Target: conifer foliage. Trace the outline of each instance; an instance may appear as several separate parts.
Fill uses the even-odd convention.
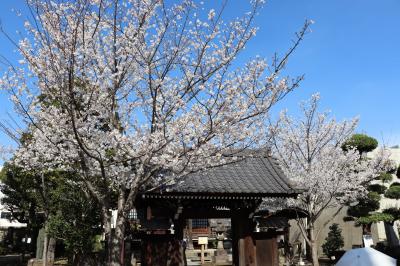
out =
[[[329,228],[330,230],[325,240],[326,242],[322,245],[323,251],[327,256],[331,257],[334,253],[335,252],[341,249],[344,245],[344,239],[342,235],[342,231],[337,223],[333,223]]]

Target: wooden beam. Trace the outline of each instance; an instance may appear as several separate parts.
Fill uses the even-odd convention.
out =
[[[206,209],[192,209],[185,208],[180,216],[181,217],[185,219],[193,219],[212,218],[231,218],[232,214],[232,211],[228,210],[224,210]]]

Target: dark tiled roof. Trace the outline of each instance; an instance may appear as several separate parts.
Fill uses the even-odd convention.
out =
[[[284,174],[278,164],[277,160],[271,157],[263,157],[249,157],[242,159],[237,162],[190,174],[180,182],[167,189],[166,194],[172,193],[209,194],[247,194],[261,196],[278,196],[293,195],[300,192],[288,179]]]
[[[259,227],[263,229],[273,228],[277,228],[276,229],[289,227],[288,217],[283,217],[273,216],[271,217],[258,219],[259,223]]]

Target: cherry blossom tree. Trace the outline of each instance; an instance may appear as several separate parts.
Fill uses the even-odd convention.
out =
[[[349,202],[355,202],[359,196],[364,194],[366,190],[364,185],[378,175],[382,170],[388,166],[388,153],[383,153],[373,159],[361,158],[355,148],[348,147],[345,152],[342,148],[343,143],[353,134],[358,122],[357,118],[340,122],[330,117],[329,112],[318,112],[319,95],[315,93],[309,101],[301,104],[302,117],[297,119],[290,117],[286,112],[282,113],[278,122],[270,127],[273,153],[279,158],[281,165],[288,176],[296,183],[306,191],[296,199],[283,202],[274,202],[274,204],[282,204],[289,207],[297,207],[307,212],[307,219],[296,219],[303,236],[311,250],[313,265],[318,265],[318,235],[322,228],[316,228],[315,224],[327,208],[339,207]]]
[[[263,4],[262,0],[250,0],[249,10],[244,16],[228,21],[222,20],[226,1],[217,9],[205,10],[202,4],[187,0],[178,3],[156,0],[93,0],[59,1],[29,0],[28,5],[33,17],[24,24],[28,35],[17,42],[4,33],[16,46],[22,56],[18,66],[11,66],[1,79],[0,86],[9,92],[19,113],[23,115],[28,124],[29,135],[13,156],[16,164],[35,171],[50,171],[56,169],[78,172],[91,195],[101,204],[104,228],[109,248],[108,259],[110,266],[123,264],[121,252],[125,231],[125,217],[134,206],[137,193],[146,188],[153,188],[167,182],[173,182],[188,173],[235,160],[234,151],[262,145],[264,133],[261,126],[268,119],[270,108],[298,85],[302,78],[278,78],[288,58],[299,44],[310,25],[308,21],[296,36],[292,47],[280,58],[275,57],[270,64],[258,56],[241,67],[235,67],[233,61],[257,31],[252,21]],[[111,229],[109,208],[117,207],[117,219],[114,238],[110,236]],[[117,202],[111,202],[113,192],[117,195]]]

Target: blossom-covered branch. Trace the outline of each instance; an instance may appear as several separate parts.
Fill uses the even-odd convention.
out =
[[[15,153],[15,164],[41,172],[56,169],[79,172],[89,191],[103,206],[105,228],[109,225],[110,194],[118,192],[119,198],[117,236],[121,240],[124,230],[122,220],[133,206],[138,190],[165,182],[165,172],[172,180],[191,172],[226,163],[234,159],[231,152],[264,144],[263,122],[268,120],[270,108],[298,85],[302,78],[278,78],[288,58],[304,37],[310,24],[308,20],[297,35],[293,45],[281,59],[276,58],[269,66],[265,59],[256,57],[241,67],[234,66],[234,60],[257,31],[253,24],[254,17],[263,4],[262,0],[250,1],[248,12],[241,17],[224,22],[225,1],[220,8],[203,11],[202,3],[186,0],[178,3],[156,0],[104,0],[50,1],[28,0],[32,21],[26,21],[27,36],[15,44],[22,56],[21,65],[10,67],[1,80],[0,86],[9,92],[17,108],[29,124],[29,136]]]

